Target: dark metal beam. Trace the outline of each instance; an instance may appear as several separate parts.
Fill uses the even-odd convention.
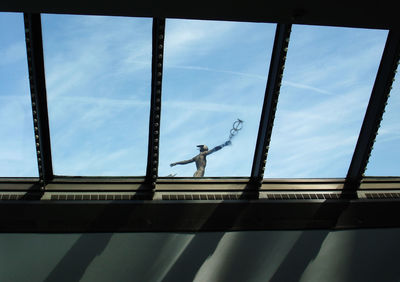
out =
[[[255,0],[241,1],[221,0],[217,1],[205,0],[195,5],[191,2],[180,0],[126,1],[122,0],[106,1],[97,1],[59,0],[55,6],[52,2],[41,0],[32,1],[26,0],[1,0],[0,5],[0,10],[41,13],[90,14],[147,17],[180,18],[264,22],[294,23],[324,25],[345,26],[373,28],[395,28],[398,24],[398,11],[395,1],[381,0],[378,5],[375,1],[364,1],[360,3],[356,1],[328,1],[305,0],[301,1],[285,0],[278,1],[272,0]]]
[[[390,30],[388,36],[376,78],[366,112],[362,126],[346,179],[345,191],[352,192],[356,191],[359,187],[365,170],[371,153],[387,102],[394,79],[400,56],[400,29],[396,30]]]
[[[150,117],[149,131],[148,152],[148,159],[146,177],[146,183],[154,190],[158,174],[159,148],[160,123],[161,107],[161,100],[163,65],[164,42],[165,28],[165,19],[153,18],[152,45],[152,71]]]
[[[158,201],[134,200],[101,200],[94,201],[82,199],[77,201],[68,200],[68,194],[61,200],[48,200],[44,201],[18,200],[0,200],[0,232],[60,232],[64,233],[73,232],[177,232],[260,230],[324,229],[371,228],[400,227],[400,220],[398,216],[400,209],[400,200],[343,200],[339,199],[325,200],[239,200],[213,201],[163,200]]]
[[[39,174],[40,187],[43,189],[47,183],[53,179],[52,158],[51,154],[50,137],[47,104],[46,88],[44,66],[42,39],[41,18],[40,14],[24,14],[26,44],[28,63],[30,87],[35,139],[37,157]]]
[[[270,65],[264,101],[260,122],[258,135],[251,174],[251,187],[260,188],[263,180],[265,167],[270,141],[275,114],[277,104],[280,90],[287,50],[291,29],[291,24],[278,24],[277,26],[274,43]]]

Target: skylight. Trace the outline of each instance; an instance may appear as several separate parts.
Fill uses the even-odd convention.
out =
[[[23,13],[0,13],[0,122],[0,129],[1,133],[0,144],[1,151],[0,156],[0,176],[7,177],[25,177],[38,176],[38,171],[36,158],[30,94],[29,86],[27,60],[24,31]]]
[[[388,31],[330,27],[322,27],[293,25],[283,79],[265,172],[265,177],[272,178],[306,178],[345,177],[350,163],[381,58]]]
[[[166,20],[165,51],[163,85],[163,99],[161,119],[160,154],[159,176],[192,177],[196,169],[195,163],[170,167],[171,163],[191,159],[199,153],[198,145],[206,145],[210,150],[230,140],[231,144],[208,156],[204,177],[227,176],[249,176],[251,169],[265,89],[275,30],[275,24],[202,21],[188,20]],[[232,131],[235,136],[229,139],[232,127],[239,129]],[[242,124],[238,119],[243,120]]]
[[[42,188],[53,181],[54,176],[135,176],[153,189],[159,183],[169,183],[170,179],[156,180],[160,177],[242,177],[243,184],[248,177],[250,186],[261,187],[263,178],[340,178],[357,185],[367,157],[366,146],[374,135],[379,113],[371,111],[383,107],[382,93],[387,93],[388,81],[392,80],[398,34],[391,31],[387,40],[388,30],[301,25],[172,19],[38,14],[24,14],[27,49],[25,49],[23,15],[2,13],[0,18],[3,23],[0,51],[3,56],[0,72],[1,128],[6,137],[1,140],[4,151],[0,157],[2,176],[37,176],[39,172]],[[374,176],[399,176],[395,160],[396,148],[397,96],[399,85],[395,84],[367,173]],[[32,120],[36,126],[33,135]],[[369,99],[372,106],[366,109]]]
[[[43,14],[42,19],[45,64],[51,139],[54,173],[59,175],[100,176],[145,175],[147,156],[148,128],[151,70],[151,19],[143,18],[55,15]]]

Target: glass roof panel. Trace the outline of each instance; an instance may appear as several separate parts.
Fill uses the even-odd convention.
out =
[[[378,133],[365,174],[368,176],[400,176],[400,97],[400,75],[397,73],[388,101]]]
[[[257,136],[275,30],[275,24],[185,20],[173,20],[168,19],[166,25],[163,88],[160,140],[160,159],[159,176],[192,177],[196,171],[196,166],[193,158],[199,154],[199,145],[207,145],[210,153],[214,147],[217,151],[208,157],[204,177],[233,176],[246,176],[250,175]],[[194,162],[184,165],[169,167],[171,163],[179,162],[185,160]],[[218,147],[229,141],[232,127],[238,128],[232,131],[235,136],[231,138],[231,145]],[[198,161],[200,175],[202,166]],[[240,125],[238,119],[244,120]]]
[[[387,36],[387,31],[348,28],[293,25],[282,86],[280,94],[265,173],[265,177],[272,178],[304,178],[345,177],[350,163],[372,89]]]
[[[19,13],[0,13],[0,118],[0,129],[1,133],[0,144],[0,177],[38,177],[38,172],[35,147],[32,112],[30,100],[30,94],[24,30],[23,14]]]
[[[47,91],[54,173],[58,175],[115,176],[144,175],[147,161],[148,128],[151,72],[151,50],[152,20],[147,18],[110,17],[96,16],[60,15],[44,14],[42,20]]]

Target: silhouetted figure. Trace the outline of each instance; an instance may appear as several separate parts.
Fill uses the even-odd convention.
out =
[[[205,172],[206,162],[207,162],[206,157],[206,156],[215,152],[221,149],[226,146],[231,144],[231,141],[226,141],[226,142],[218,146],[217,146],[210,150],[207,149],[209,148],[205,145],[197,145],[198,148],[199,146],[200,153],[196,156],[191,159],[173,163],[170,164],[171,167],[176,165],[180,165],[187,164],[195,161],[197,170],[194,174],[193,177],[203,177]]]

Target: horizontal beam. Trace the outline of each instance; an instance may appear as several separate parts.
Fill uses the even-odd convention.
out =
[[[216,1],[207,0],[195,5],[186,1],[178,0],[128,1],[121,0],[84,2],[75,0],[65,0],[57,1],[57,5],[43,0],[38,0],[34,2],[26,0],[2,0],[0,4],[0,11],[43,13],[86,14],[150,17],[204,19],[242,21],[265,22],[291,23],[342,26],[372,28],[395,28],[398,24],[398,12],[395,2],[387,0],[380,1],[378,6],[374,1],[365,1],[361,3],[354,1],[343,2],[306,0],[301,2],[285,0],[281,1],[263,0],[235,1],[224,0]]]
[[[129,203],[122,201],[105,201],[96,203],[61,201],[25,201],[15,204],[10,201],[0,201],[0,232],[130,232],[141,231],[152,232],[156,231],[179,232],[210,231],[265,230],[278,229],[330,229],[400,227],[400,200],[361,200],[351,201],[347,200],[301,201],[276,201],[249,201],[211,202],[197,203],[186,201],[179,203],[175,201],[133,201]]]
[[[47,184],[47,191],[101,191],[105,192],[126,191],[136,191],[143,190],[143,185],[145,185],[145,178],[119,177],[54,177],[56,178]],[[157,180],[156,191],[187,191],[191,192],[196,191],[248,191],[249,178],[209,178],[205,179],[181,178],[161,178]],[[264,179],[261,187],[261,191],[307,191],[326,190],[324,191],[343,190],[345,183],[345,179]],[[0,178],[0,191],[31,191],[38,183],[38,178]],[[363,178],[360,189],[400,189],[400,178],[380,177],[382,178]]]
[[[90,191],[110,192],[121,191],[140,191],[145,183],[145,178],[121,177],[57,177],[48,184],[47,191],[75,191],[79,192]],[[248,191],[247,186],[250,180],[249,178],[208,178],[204,179],[182,178],[159,178],[156,185],[156,191],[181,191],[185,192],[202,191]],[[260,191],[339,191],[343,189],[345,184],[345,179],[296,179],[264,179]],[[21,178],[0,178],[0,191],[18,191],[23,192],[31,191],[39,182],[38,178]],[[400,178],[387,177],[373,178],[365,177],[362,181],[360,189],[400,189]]]
[[[46,190],[51,191],[132,191],[142,190],[148,186],[144,178],[120,177],[56,177],[46,185]],[[237,191],[247,190],[250,183],[250,178],[207,178],[203,179],[183,178],[159,178],[154,189],[157,191]],[[339,190],[343,188],[344,183],[344,179],[265,179],[262,184],[261,190]],[[0,191],[28,191],[39,181],[35,178],[0,178]]]

